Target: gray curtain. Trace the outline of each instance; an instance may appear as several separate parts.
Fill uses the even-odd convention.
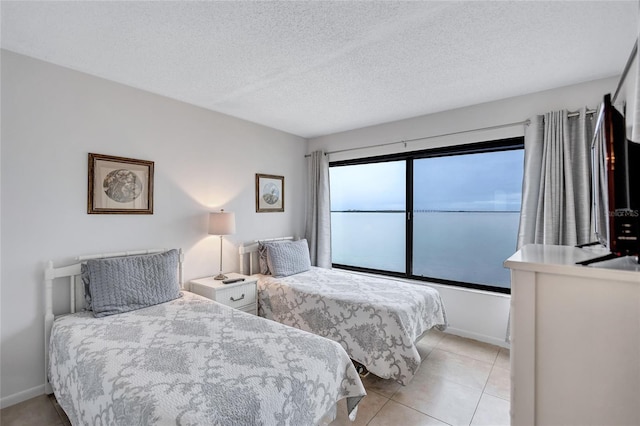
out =
[[[525,152],[522,207],[518,237],[518,248],[531,243],[541,244],[572,245],[593,242],[590,220],[591,208],[591,174],[590,170],[591,158],[590,149],[596,117],[582,109],[577,116],[568,117],[567,110],[552,112],[533,118],[525,133]]]
[[[331,230],[329,172],[329,162],[327,156],[321,151],[315,151],[311,155],[308,161],[308,176],[307,180],[308,184],[307,195],[305,237],[309,244],[310,250],[311,264],[315,266],[326,268],[331,268]]]

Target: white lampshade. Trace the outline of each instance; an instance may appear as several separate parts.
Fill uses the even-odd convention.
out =
[[[228,235],[236,233],[235,216],[233,212],[224,212],[224,209],[219,212],[211,212],[209,218],[209,234],[214,235]]]

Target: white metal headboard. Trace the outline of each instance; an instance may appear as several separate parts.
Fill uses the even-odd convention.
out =
[[[77,308],[76,296],[77,290],[76,283],[80,281],[81,269],[81,265],[90,259],[98,259],[160,253],[168,251],[168,249],[145,249],[147,250],[130,251],[79,256],[74,259],[78,262],[71,265],[59,267],[54,267],[52,261],[48,262],[44,272],[45,308],[44,322],[45,334],[45,392],[50,395],[53,391],[49,382],[49,342],[52,328],[55,317],[53,313],[53,284],[55,279],[62,278],[68,278],[69,289],[70,313],[75,313]],[[182,249],[179,249],[178,276],[178,281],[181,289],[183,289],[183,267],[184,255]],[[82,296],[81,303],[84,304],[84,286],[80,284]]]
[[[257,262],[258,254],[258,246],[260,242],[264,242],[288,240],[295,240],[296,238],[292,236],[284,237],[256,240],[239,247],[239,254],[240,274],[252,275],[258,273],[259,273],[259,262]],[[248,256],[249,269],[247,274],[245,271],[245,260]]]

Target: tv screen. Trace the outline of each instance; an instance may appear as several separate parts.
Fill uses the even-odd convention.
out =
[[[592,145],[592,186],[593,190],[592,221],[594,231],[600,243],[616,256],[639,255],[639,218],[638,203],[640,199],[637,166],[640,156],[640,145],[626,140],[624,115],[611,104],[610,95],[606,95],[600,108]]]

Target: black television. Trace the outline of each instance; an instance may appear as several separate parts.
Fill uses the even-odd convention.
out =
[[[612,105],[610,94],[604,97],[598,116],[591,148],[592,170],[592,226],[599,243],[606,247],[610,254],[601,258],[593,259],[586,263],[591,263],[608,258],[624,256],[637,256],[640,252],[640,180],[640,145],[626,139],[625,116]]]

